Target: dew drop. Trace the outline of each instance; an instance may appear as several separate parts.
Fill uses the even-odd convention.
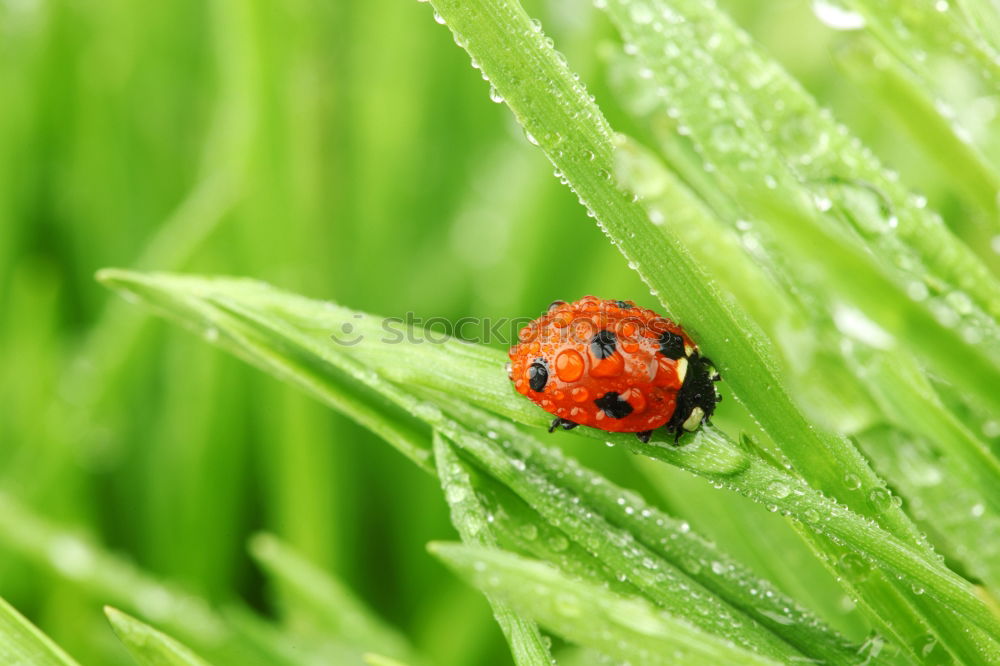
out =
[[[825,25],[836,30],[858,30],[865,27],[866,22],[864,17],[860,14],[828,0],[814,0],[812,7],[814,15]]]
[[[446,491],[446,497],[449,503],[452,504],[458,503],[467,498],[467,492],[464,487],[455,485],[450,485]]]
[[[788,484],[780,480],[775,480],[770,483],[768,489],[769,494],[776,499],[783,499],[789,496],[791,490],[788,485]]]
[[[869,493],[868,498],[870,504],[873,509],[878,512],[882,512],[889,508],[892,503],[890,493],[884,488],[875,488]]]
[[[632,5],[630,14],[632,20],[637,24],[643,25],[651,23],[654,16],[652,11],[649,6],[644,3],[637,3]]]

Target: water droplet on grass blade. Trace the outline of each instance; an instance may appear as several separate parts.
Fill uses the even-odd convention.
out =
[[[889,491],[884,488],[876,488],[869,492],[868,498],[870,506],[877,512],[882,512],[888,509],[892,504],[892,500]]]
[[[789,496],[791,492],[791,490],[787,483],[781,480],[775,480],[770,483],[768,487],[768,494],[776,499],[783,499]]]
[[[812,6],[813,14],[823,23],[834,30],[857,30],[865,27],[866,21],[862,15],[839,4],[826,0],[814,0]]]

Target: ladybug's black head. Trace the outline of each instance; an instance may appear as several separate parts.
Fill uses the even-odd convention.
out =
[[[708,358],[700,356],[696,351],[687,357],[688,366],[682,386],[678,393],[674,412],[666,427],[679,435],[682,430],[694,431],[703,423],[708,421],[714,412],[717,403],[721,398],[715,390],[714,382],[719,381],[719,376],[712,362]]]

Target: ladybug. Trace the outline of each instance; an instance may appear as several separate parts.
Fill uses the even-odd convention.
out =
[[[697,346],[679,325],[653,311],[637,307],[632,301],[606,300],[587,295],[576,302],[554,301],[543,315],[519,330],[519,342],[509,350],[508,374],[516,390],[554,416],[549,433],[560,427],[567,430],[582,425],[612,432],[635,432],[640,442],[648,442],[653,430],[665,426],[677,442],[684,432],[693,431],[709,420],[720,398],[713,383],[721,379],[710,360],[700,354]]]

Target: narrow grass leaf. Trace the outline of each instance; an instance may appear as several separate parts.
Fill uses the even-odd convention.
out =
[[[380,654],[372,653],[366,653],[363,657],[365,664],[369,666],[408,666],[406,663]]]
[[[76,662],[57,645],[0,597],[0,662],[9,666],[78,666]]]
[[[0,492],[0,540],[7,549],[46,569],[67,583],[87,592],[96,599],[110,602],[152,619],[210,658],[222,662],[235,662],[249,666],[268,666],[291,663],[280,655],[287,652],[280,636],[272,636],[275,641],[264,640],[255,646],[249,646],[236,636],[231,625],[203,599],[180,589],[176,586],[156,579],[133,564],[102,549],[84,536],[58,527],[35,515],[12,498]]]
[[[773,664],[780,663],[739,648],[727,641],[697,628],[662,611],[643,599],[622,597],[592,584],[570,579],[548,565],[496,550],[453,544],[436,543],[430,546],[430,551],[486,593],[500,596],[550,630],[577,644],[593,648],[615,658],[647,664]]]
[[[451,511],[452,522],[466,544],[485,547],[496,547],[497,541],[493,535],[487,511],[481,503],[473,486],[469,471],[452,449],[450,444],[439,432],[434,433],[434,446],[436,467],[443,490]],[[487,594],[493,613],[509,644],[515,663],[520,666],[552,664],[552,658],[535,623],[515,612],[503,602]]]
[[[968,140],[968,134],[956,127],[955,120],[945,117],[923,84],[895,60],[886,57],[870,39],[858,36],[834,51],[834,56],[843,71],[873,98],[880,108],[889,110],[911,140],[937,164],[948,165],[936,172],[966,196],[974,209],[978,208],[984,223],[1000,231],[997,194],[1000,189],[1000,175],[979,148]],[[925,199],[919,197],[915,203],[925,203]]]
[[[115,632],[139,666],[209,666],[207,662],[177,640],[112,607],[105,607],[105,613]]]
[[[322,401],[344,413],[382,437],[423,468],[430,470],[429,430],[423,430],[405,410],[400,410],[378,392],[366,388],[366,382],[351,382],[349,373],[364,373],[362,366],[352,366],[344,376],[327,366],[321,371],[314,366],[316,359],[288,354],[282,355],[276,340],[259,339],[261,330],[241,326],[221,308],[210,306],[204,296],[213,292],[212,282],[188,282],[185,289],[163,289],[153,281],[131,280],[128,272],[105,270],[100,273],[99,279],[112,287],[125,288],[150,302],[159,312],[170,315],[180,323],[199,332],[208,339],[264,370],[303,388],[310,393],[322,395]],[[238,302],[241,294],[252,296],[266,290],[261,284],[245,279],[231,296]],[[323,331],[320,339],[328,343],[330,336],[342,331],[341,326],[355,321],[351,318],[346,321],[338,319],[337,327]],[[337,309],[334,314],[343,314],[343,309]]]
[[[379,618],[342,583],[317,567],[275,536],[267,533],[259,533],[250,540],[249,549],[252,556],[268,575],[277,592],[282,605],[293,618],[292,627],[315,638],[364,650],[377,649],[387,656],[410,660],[414,653],[404,636]]]
[[[977,31],[959,5],[955,7],[947,0],[851,0],[848,5],[864,16],[867,29],[874,35],[909,68],[922,73],[928,83],[937,80],[928,68],[928,57],[944,57],[966,61],[969,71],[975,74],[984,88],[994,87],[1000,78],[1000,54],[984,35]],[[992,9],[995,16],[996,8],[984,2],[983,14]]]

